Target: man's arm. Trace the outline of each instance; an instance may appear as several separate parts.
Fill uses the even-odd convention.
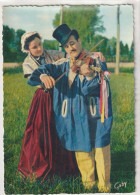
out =
[[[83,94],[83,95],[87,96],[85,95],[90,95],[92,92],[92,95],[94,91],[96,95],[97,93],[97,91],[100,84],[99,83],[99,76],[98,75],[93,78],[94,79],[89,80],[85,77],[82,83],[82,87],[81,90]]]
[[[83,79],[82,88],[82,92],[84,95],[88,95],[95,92],[96,95],[98,91],[99,92],[100,79],[99,76],[100,73],[96,73],[96,77],[95,74],[91,69],[90,69],[88,64],[85,64],[81,66],[80,69],[80,74],[84,75],[85,77],[84,81]],[[101,62],[101,61],[99,58],[100,66],[102,71],[107,71],[107,69],[108,71],[107,66],[105,62]]]
[[[100,66],[103,72],[104,71],[108,71],[107,65],[106,62],[103,62],[99,59],[98,58],[100,65]]]
[[[47,65],[43,65],[38,68],[34,71],[33,72],[29,78],[28,80],[28,84],[32,86],[43,85],[45,85],[46,88],[51,88],[53,87],[55,83],[54,81],[58,76],[62,74],[61,72],[62,72],[61,68],[60,66],[56,66],[51,64],[45,64]]]

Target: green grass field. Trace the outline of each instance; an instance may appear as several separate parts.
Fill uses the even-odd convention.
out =
[[[82,185],[80,176],[75,178],[71,177],[64,179],[60,179],[57,175],[52,178],[48,178],[42,185],[40,181],[31,181],[28,179],[25,181],[16,174],[17,170],[24,131],[25,126],[30,105],[34,92],[37,89],[27,85],[27,81],[28,80],[24,79],[21,67],[14,69],[5,69],[4,72],[4,148],[5,176],[4,181],[6,194],[46,194],[69,193],[73,194],[84,193],[94,193],[99,191],[96,189],[89,191],[85,190]],[[111,157],[112,161],[111,174],[112,193],[126,193],[135,191],[135,155],[134,146],[135,142],[134,135],[135,135],[134,128],[134,80],[133,71],[125,69],[118,76],[112,72],[110,84],[111,84],[113,109],[114,121],[112,129],[111,140]]]

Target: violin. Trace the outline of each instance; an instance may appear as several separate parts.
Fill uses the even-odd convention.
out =
[[[98,64],[97,65],[96,59],[95,59],[90,56],[86,54],[82,53],[78,59],[76,60],[71,68],[74,73],[79,73],[80,75],[80,69],[82,65],[87,64],[89,67],[91,71],[91,73],[97,73],[95,72],[101,73],[102,71]]]

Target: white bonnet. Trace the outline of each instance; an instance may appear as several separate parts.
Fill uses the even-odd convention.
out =
[[[42,40],[42,36],[37,32],[35,31],[33,32],[27,32],[22,35],[21,40],[21,48],[22,52],[26,53],[30,52],[29,51],[25,49],[25,44],[27,39],[33,35],[35,34],[39,34],[38,35]]]

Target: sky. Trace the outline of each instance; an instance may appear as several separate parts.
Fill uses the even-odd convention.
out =
[[[15,6],[10,6],[8,7],[3,7],[3,24],[15,29],[15,30],[20,29],[22,29],[26,31],[37,31],[42,35],[43,39],[47,39],[51,40],[53,39],[52,35],[53,29],[54,31],[53,25],[53,21],[55,17],[56,13],[60,13],[60,7],[58,6],[19,6],[13,7]],[[129,47],[130,47],[133,40],[133,6],[131,5],[120,5],[120,40],[125,44],[127,43]],[[104,26],[106,30],[104,33],[99,33],[108,38],[116,37],[117,33],[117,6],[115,5],[107,6],[109,5],[101,5],[100,8],[100,16],[102,15],[103,16],[102,20],[104,24]]]

